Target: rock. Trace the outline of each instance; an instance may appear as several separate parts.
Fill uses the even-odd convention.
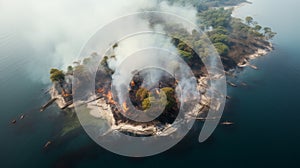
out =
[[[24,119],[25,115],[21,115],[20,118],[20,120]]]
[[[52,142],[51,141],[47,141],[47,142],[44,146],[44,148],[48,148],[50,144],[51,146]]]
[[[224,125],[233,125],[234,123],[233,122],[225,121],[226,122],[222,122],[219,124]]]
[[[237,85],[231,82],[227,82],[230,86],[235,87],[237,87]]]
[[[17,121],[15,119],[10,122],[13,124],[15,124]]]

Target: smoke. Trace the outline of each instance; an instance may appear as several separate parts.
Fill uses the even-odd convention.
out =
[[[195,18],[196,10],[188,6],[184,7],[177,5],[170,6],[167,2],[163,2],[144,0],[93,0],[89,1],[81,0],[76,1],[68,0],[53,0],[49,1],[35,0],[20,1],[14,0],[0,0],[0,6],[1,34],[8,34],[12,33],[16,35],[10,47],[13,55],[17,55],[19,59],[26,59],[24,67],[32,78],[48,82],[48,72],[51,67],[64,68],[76,60],[82,47],[89,38],[103,25],[118,17],[143,10],[157,10],[171,12],[182,16],[189,19],[195,23]]]
[[[0,10],[1,30],[0,34],[15,34],[14,42],[10,47],[14,55],[18,55],[19,59],[26,59],[27,61],[25,68],[34,79],[41,79],[45,82],[49,82],[48,74],[50,68],[53,67],[63,68],[75,61],[81,48],[93,33],[95,33],[100,26],[109,22],[113,19],[127,13],[135,12],[143,8],[154,6],[153,1],[139,0],[107,0],[103,1],[95,0],[90,1],[80,0],[76,1],[68,0],[53,0],[49,1],[31,0],[24,1],[10,0],[2,0],[0,3]]]
[[[109,66],[116,71],[112,77],[114,81],[113,85],[118,95],[120,105],[125,101],[128,95],[127,94],[128,86],[135,72],[140,72],[139,74],[144,77],[142,87],[150,89],[151,88],[158,88],[159,81],[164,74],[168,73],[178,80],[180,89],[176,88],[177,93],[179,93],[181,101],[197,97],[197,90],[195,90],[196,82],[195,78],[194,78],[189,66],[181,59],[177,49],[171,42],[171,38],[161,34],[145,33],[147,34],[138,34],[127,38],[119,42],[117,47],[114,51],[115,58],[109,60]],[[156,29],[161,30],[158,26]],[[142,70],[147,70],[142,73]]]

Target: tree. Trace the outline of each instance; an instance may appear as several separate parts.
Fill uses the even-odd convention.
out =
[[[270,31],[272,32],[267,33],[266,38],[270,40],[270,39],[274,39],[272,38],[278,33],[274,32]]]
[[[219,54],[225,56],[223,55],[227,55],[229,51],[229,48],[226,44],[219,42],[217,43],[212,44],[214,45],[216,49]]]
[[[187,51],[182,50],[178,50],[180,55],[184,58],[191,59],[192,57],[192,53]]]
[[[72,66],[68,66],[67,69],[67,73],[72,74],[73,72],[73,67]]]
[[[270,32],[271,32],[271,28],[269,27],[265,27],[264,29],[264,33],[265,35]]]
[[[216,43],[221,42],[225,44],[229,43],[228,42],[228,36],[223,34],[214,34],[209,37],[213,43]]]
[[[65,73],[64,75],[63,71],[53,68],[50,70],[50,78],[52,82],[62,82],[65,78]]]
[[[253,23],[253,18],[251,16],[247,16],[245,19],[246,23],[249,25]]]
[[[100,63],[100,67],[108,74],[110,74],[110,75],[114,73],[114,70],[109,67],[109,62],[108,64],[109,57],[108,56],[104,56]]]
[[[140,88],[136,93],[136,97],[141,101],[142,101],[149,96],[149,91],[145,88]]]
[[[272,29],[268,27],[265,27],[264,30],[264,34],[265,36],[268,40],[273,38],[277,33],[272,31]]]
[[[232,20],[231,13],[232,15],[232,10],[225,10],[224,8],[220,8],[218,9],[210,9],[199,14],[200,18],[200,22],[207,27],[211,27],[216,28],[220,26],[224,27],[228,27],[230,24],[231,18]]]
[[[254,30],[258,31],[259,32],[262,28],[263,27],[259,25],[255,25]]]
[[[176,103],[177,103],[175,98],[175,94],[176,94],[174,89],[170,87],[165,87],[161,89],[165,94],[167,99],[167,102],[165,102],[166,104],[166,110],[169,110],[167,111],[171,110],[175,105],[176,107]]]
[[[149,97],[147,98],[142,101],[142,109],[145,110],[149,109],[151,106],[151,102]]]
[[[211,31],[213,34],[216,33],[221,34],[228,35],[229,33],[227,29],[221,26],[218,27]]]
[[[156,98],[152,96],[154,95],[149,94],[149,97],[143,99],[142,104],[142,109],[145,110],[149,109],[152,103],[155,106],[153,107],[162,106],[166,106],[166,110],[170,110],[175,104],[176,106],[176,100],[174,96],[175,94],[175,90],[173,88],[169,87],[164,87],[163,89],[162,87],[159,97],[159,99],[154,99]],[[164,93],[166,97],[165,98],[167,99],[162,99],[165,97],[162,95],[162,91]],[[146,91],[142,88],[139,90],[143,90],[140,92],[144,92]],[[148,93],[147,89],[146,90]]]

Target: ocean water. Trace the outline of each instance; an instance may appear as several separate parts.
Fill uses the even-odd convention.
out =
[[[236,123],[231,127],[219,126],[208,140],[202,144],[198,143],[197,138],[201,123],[197,123],[194,131],[181,142],[170,150],[155,156],[144,158],[129,158],[116,155],[103,149],[96,144],[82,130],[60,139],[59,131],[67,117],[64,113],[53,106],[44,112],[39,112],[39,106],[48,100],[48,96],[43,94],[49,85],[37,72],[42,73],[45,77],[49,68],[56,65],[52,64],[51,58],[39,59],[32,57],[36,51],[32,50],[30,44],[24,44],[15,40],[21,36],[17,33],[0,33],[0,77],[1,81],[0,96],[1,107],[0,120],[1,141],[0,146],[0,167],[118,167],[124,166],[139,167],[168,166],[179,167],[188,166],[205,167],[299,167],[300,151],[300,112],[299,108],[300,80],[300,56],[299,51],[300,25],[298,18],[300,2],[296,0],[277,1],[267,0],[251,0],[253,4],[243,6],[236,10],[235,15],[243,18],[250,15],[263,26],[269,26],[279,34],[273,40],[275,50],[266,56],[254,60],[253,64],[259,67],[259,71],[248,68],[238,74],[237,80],[245,82],[247,86],[235,88],[228,87],[228,93],[232,98],[227,103],[222,121],[231,121]],[[11,125],[10,121],[17,118],[22,114],[27,114],[23,120],[18,120],[15,125]],[[46,150],[42,148],[48,140],[53,140],[53,144]]]

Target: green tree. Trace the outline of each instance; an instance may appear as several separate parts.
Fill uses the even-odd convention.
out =
[[[204,26],[208,27],[212,26],[210,27],[216,28],[220,26],[224,27],[228,27],[230,25],[232,10],[225,10],[224,8],[220,8],[218,9],[210,9],[199,14],[200,18],[201,24],[206,25]]]
[[[179,54],[185,58],[189,59],[192,58],[192,53],[187,51],[181,50],[179,50]]]
[[[270,31],[272,32],[267,33],[266,38],[269,39],[273,39],[274,37],[277,33],[275,32]]]
[[[254,30],[258,31],[259,32],[262,28],[263,27],[259,25],[255,25]]]
[[[268,38],[268,40],[273,38],[277,33],[272,31],[273,30],[269,27],[265,27],[264,30],[264,34],[266,38],[267,40]]]
[[[229,51],[229,48],[226,44],[219,42],[217,43],[212,44],[214,45],[216,49],[219,54],[225,56],[223,55],[227,55]]]
[[[176,101],[175,96],[174,98],[175,93],[174,89],[170,87],[164,87],[166,88],[162,88],[160,94],[160,99],[158,99],[158,100],[153,97],[153,95],[149,95],[149,97],[145,98],[142,102],[142,109],[145,110],[149,109],[151,105],[152,104],[156,106],[165,105],[166,105],[166,110],[170,110],[176,103]],[[166,96],[166,101],[164,98],[163,100],[162,91]],[[141,92],[145,92],[145,90],[143,88]]]
[[[149,96],[149,91],[145,88],[140,88],[136,93],[136,97],[141,101],[142,101]]]
[[[52,82],[62,82],[65,78],[65,73],[64,75],[63,71],[53,68],[50,70],[50,78]]]
[[[169,87],[165,87],[161,89],[166,95],[167,99],[166,109],[169,110],[174,106],[176,105],[175,92],[173,88]]]
[[[73,67],[72,66],[68,66],[67,69],[67,73],[72,74],[73,72]]]
[[[264,27],[264,32],[265,36],[267,33],[271,32],[271,28],[269,27]]]
[[[245,19],[246,23],[249,25],[253,23],[253,18],[251,16],[247,16]]]
[[[213,34],[217,34],[215,33],[221,34],[228,35],[229,33],[227,29],[224,27],[220,26],[211,31]]]
[[[147,98],[142,101],[142,109],[145,110],[149,109],[151,106],[151,102],[149,97]]]
[[[213,43],[216,43],[221,42],[225,44],[229,43],[228,42],[228,36],[223,34],[214,34],[209,37]]]

